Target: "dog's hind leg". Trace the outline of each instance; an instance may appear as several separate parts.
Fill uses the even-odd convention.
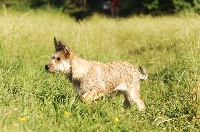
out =
[[[130,109],[131,105],[129,99],[129,98],[126,93],[123,93],[125,99],[124,100],[123,105],[124,109]]]
[[[128,89],[130,90],[126,92],[128,93],[126,93],[128,97],[129,101],[131,101],[135,102],[138,107],[139,111],[141,111],[145,109],[145,104],[144,103],[140,98],[139,91],[138,91],[134,89]]]

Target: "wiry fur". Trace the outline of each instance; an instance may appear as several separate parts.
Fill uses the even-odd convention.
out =
[[[145,70],[141,67],[140,68],[142,74],[135,68],[129,63],[125,62],[119,62],[121,61],[116,62],[106,63],[106,64],[94,61],[90,61],[79,57],[74,54],[71,50],[59,41],[54,38],[56,53],[53,55],[52,60],[44,67],[50,72],[62,72],[67,74],[71,80],[77,93],[84,102],[89,102],[107,94],[114,92],[121,94],[123,94],[125,99],[123,104],[125,108],[130,108],[130,103],[131,101],[135,102],[140,110],[146,109],[143,102],[140,98],[139,92],[140,86],[140,80],[147,79],[147,74]]]

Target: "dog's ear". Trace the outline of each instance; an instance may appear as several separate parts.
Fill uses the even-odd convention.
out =
[[[69,55],[70,53],[70,49],[66,46],[60,41],[58,41],[57,42],[56,37],[54,37],[54,41],[55,47],[56,52],[62,50],[64,51],[66,55]]]
[[[56,40],[56,37],[54,37],[54,41],[55,47],[56,52],[64,49],[65,47],[65,45],[61,43],[61,42]]]
[[[70,55],[70,49],[66,46],[64,44],[63,45],[61,41],[58,41],[58,45],[62,48],[59,50],[63,50],[64,51],[66,56]]]
[[[58,45],[58,43],[55,36],[54,35],[54,39],[55,49],[57,49]]]

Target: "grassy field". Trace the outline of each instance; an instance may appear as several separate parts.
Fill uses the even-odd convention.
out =
[[[157,17],[145,16],[134,16],[129,18],[119,19],[111,19],[97,14],[81,22],[77,22],[72,18],[65,14],[51,10],[45,12],[40,10],[25,12],[20,12],[5,9],[0,11],[0,118],[0,131],[78,131],[149,131],[189,131],[194,132],[200,130],[200,28],[200,16],[196,14]],[[122,106],[123,96],[107,96],[95,102],[91,105],[82,103],[74,92],[72,85],[66,77],[62,74],[51,74],[45,71],[44,66],[51,58],[51,56],[54,52],[53,37],[55,36],[62,40],[78,55],[85,58],[102,62],[108,62],[118,60],[128,61],[137,67],[141,65],[148,71],[149,79],[141,83],[141,97],[144,101],[146,105],[146,111],[140,113],[134,103],[131,109],[125,111]]]

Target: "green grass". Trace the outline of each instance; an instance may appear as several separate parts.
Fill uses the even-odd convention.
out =
[[[78,23],[72,18],[65,14],[51,10],[47,11],[35,10],[31,10],[28,12],[19,12],[12,10],[0,10],[0,111],[0,131],[193,131],[199,131],[200,127],[200,99],[200,69],[200,16],[195,14],[185,15],[154,17],[148,16],[133,17],[117,20],[104,17],[96,14],[92,17]],[[144,66],[148,72],[149,76],[148,80],[142,82],[141,91],[141,97],[144,101],[146,105],[146,112],[139,112],[135,104],[132,104],[132,109],[125,111],[122,106],[123,96],[117,96],[112,97],[108,96],[95,102],[91,105],[85,104],[81,102],[73,91],[72,85],[64,75],[60,74],[51,74],[45,71],[44,66],[51,58],[50,56],[54,53],[53,36],[63,40],[77,55],[85,58],[102,62],[108,62],[116,60],[121,60],[129,62],[136,66]],[[69,116],[64,114],[65,111],[70,112]],[[118,122],[114,122],[114,118],[119,118]],[[22,121],[24,117],[27,121]]]

